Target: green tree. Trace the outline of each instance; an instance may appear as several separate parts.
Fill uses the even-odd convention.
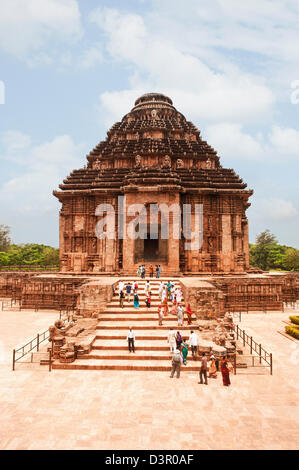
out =
[[[10,236],[10,229],[8,226],[4,225],[0,225],[0,252],[5,252],[8,250],[11,243]]]
[[[286,249],[285,260],[285,265],[286,269],[291,270],[299,271],[299,250],[292,248],[288,248]]]
[[[255,245],[251,245],[250,250],[251,260],[251,264],[260,268],[263,270],[271,269],[271,267],[278,267],[277,265],[281,261],[280,254],[278,248],[278,244],[276,238],[269,230],[266,230],[257,236]]]

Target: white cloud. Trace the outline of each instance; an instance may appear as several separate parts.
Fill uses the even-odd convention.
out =
[[[130,67],[131,73],[130,79],[131,89],[123,90],[124,100],[132,93],[136,98],[140,89],[164,92],[172,97],[177,107],[193,119],[214,121],[226,119],[238,121],[249,120],[268,111],[274,102],[273,94],[260,80],[248,73],[242,72],[236,67],[216,72],[196,56],[181,50],[171,40],[161,39],[161,35],[150,33],[143,19],[139,15],[131,14],[122,14],[114,9],[98,8],[90,16],[90,21],[94,22],[106,36],[106,49],[112,59]],[[107,91],[100,99],[105,102],[105,111],[113,115],[115,107],[114,100],[115,92],[109,100]],[[106,106],[111,102],[111,110]],[[122,96],[119,91],[118,97]]]
[[[80,19],[80,13],[77,0],[10,0],[0,2],[0,49],[6,52],[26,60],[31,64],[51,61],[49,50],[56,40],[72,44],[82,36],[82,29]]]
[[[294,129],[286,128],[281,128],[277,125],[273,127],[270,136],[270,140],[273,146],[275,146],[281,155],[292,155],[296,156],[299,161],[299,131]]]
[[[84,52],[79,62],[79,67],[86,69],[90,68],[103,62],[103,53],[101,49],[101,44],[97,44],[97,45],[92,47]]]
[[[290,219],[298,216],[298,210],[294,206],[292,202],[283,199],[275,198],[270,198],[268,199],[261,199],[255,202],[255,213],[256,217],[260,218],[263,220],[279,220]]]
[[[43,213],[50,210],[57,210],[56,200],[52,195],[52,191],[56,188],[73,168],[78,168],[83,166],[82,152],[83,150],[82,145],[78,145],[74,143],[70,136],[66,135],[56,137],[51,141],[38,145],[33,145],[31,137],[16,131],[11,131],[4,134],[1,139],[2,146],[1,159],[9,160],[20,165],[22,174],[7,181],[0,188],[0,206],[3,212],[9,208],[10,214],[18,214],[29,213],[34,215]]]

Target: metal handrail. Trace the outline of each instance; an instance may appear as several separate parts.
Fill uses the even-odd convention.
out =
[[[49,338],[49,330],[47,330],[42,333],[38,334],[37,335],[37,336],[21,347],[17,349],[13,349],[13,365],[12,370],[15,371],[15,364],[21,359],[35,349],[36,349],[38,353],[40,345],[40,344]],[[25,347],[30,346],[29,350],[25,352]],[[18,357],[16,357],[16,355],[21,352],[23,353]]]
[[[272,353],[268,353],[262,346],[262,345],[258,343],[254,340],[252,336],[250,336],[243,330],[237,325],[233,324],[233,328],[234,330],[237,334],[237,341],[239,338],[243,340],[243,344],[244,348],[246,343],[250,348],[250,355],[251,353],[251,356],[254,351],[258,356],[261,364],[262,360],[263,360],[267,363],[270,368],[270,374],[273,375],[273,357]]]

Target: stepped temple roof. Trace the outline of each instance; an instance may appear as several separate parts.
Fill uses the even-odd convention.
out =
[[[201,137],[200,132],[192,122],[186,120],[183,114],[176,110],[170,98],[160,93],[148,93],[138,98],[132,110],[119,122],[115,123],[107,133],[106,140],[99,143],[87,156],[87,165],[83,168],[75,170],[67,177],[59,187],[61,191],[53,192],[59,198],[70,191],[93,192],[121,191],[125,188],[140,186],[147,186],[176,187],[179,191],[188,192],[225,191],[243,193],[249,196],[253,192],[245,190],[247,186],[232,169],[226,169],[221,166],[217,152]]]

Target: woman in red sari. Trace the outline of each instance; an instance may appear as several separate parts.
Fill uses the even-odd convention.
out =
[[[223,381],[223,385],[225,386],[229,386],[230,384],[230,380],[229,373],[230,371],[228,365],[227,357],[225,357],[223,361],[221,363],[221,370]]]
[[[192,317],[193,311],[192,311],[189,303],[186,310],[186,312],[188,319],[188,323],[189,325],[192,324],[191,317]]]

